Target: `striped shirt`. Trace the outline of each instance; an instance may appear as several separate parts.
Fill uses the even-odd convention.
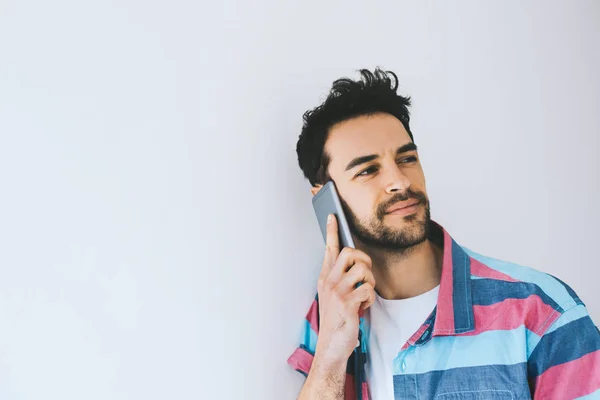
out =
[[[445,230],[434,222],[432,231],[436,231],[443,246],[442,272],[437,305],[422,325],[399,350],[393,364],[394,399],[432,399],[449,400],[472,399],[600,399],[600,332],[591,319],[583,302],[569,286],[557,278],[533,269],[483,256],[457,244]],[[368,342],[369,328],[361,316],[360,321],[361,344],[349,358],[345,386],[345,399],[369,400],[369,388],[365,378],[365,363],[368,358]],[[292,367],[306,376],[309,372],[316,347],[319,329],[318,300],[316,296],[306,316],[300,344],[287,361]]]

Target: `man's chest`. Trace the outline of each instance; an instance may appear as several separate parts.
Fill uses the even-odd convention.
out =
[[[394,398],[401,399],[530,399],[530,393],[527,378],[527,337],[523,327],[513,330],[484,332],[472,335],[435,337],[418,345],[410,346],[398,353],[392,364]]]

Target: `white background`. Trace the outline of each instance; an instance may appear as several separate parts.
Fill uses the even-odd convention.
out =
[[[463,245],[486,255],[535,267],[562,277],[581,295],[597,324],[600,319],[598,246],[599,242],[600,144],[600,3],[593,1],[416,2],[278,1],[78,1],[4,0],[0,10],[0,399],[293,399],[304,380],[285,363],[298,342],[302,320],[314,295],[323,244],[311,210],[309,187],[297,166],[295,147],[304,111],[320,103],[333,79],[379,65],[400,75],[401,93],[413,96],[412,125],[426,174],[433,215]]]

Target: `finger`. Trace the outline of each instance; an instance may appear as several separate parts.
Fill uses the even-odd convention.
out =
[[[365,283],[356,289],[349,295],[348,299],[348,303],[353,309],[360,310],[365,310],[373,304],[375,300],[375,291],[373,286],[369,283]]]
[[[370,293],[370,295],[367,300],[362,303],[359,309],[359,312],[368,309],[375,301],[376,297],[376,293],[374,289]]]
[[[327,279],[336,285],[341,281],[344,274],[357,262],[362,262],[371,269],[372,264],[371,259],[367,254],[362,251],[356,249],[345,247],[340,253],[335,262]]]
[[[376,285],[374,276],[370,267],[366,265],[363,261],[357,261],[343,277],[337,287],[338,292],[343,295],[346,295],[353,291],[358,283],[362,282],[367,283],[374,287]]]
[[[329,213],[326,231],[326,245],[324,258],[320,277],[324,280],[327,279],[334,264],[340,252],[339,246],[339,242],[337,222],[335,215]]]

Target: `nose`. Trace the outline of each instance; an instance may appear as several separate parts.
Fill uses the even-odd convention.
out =
[[[402,171],[396,163],[394,163],[393,167],[389,168],[385,176],[385,190],[387,194],[393,194],[399,192],[403,192],[407,191],[411,184],[408,178]]]

